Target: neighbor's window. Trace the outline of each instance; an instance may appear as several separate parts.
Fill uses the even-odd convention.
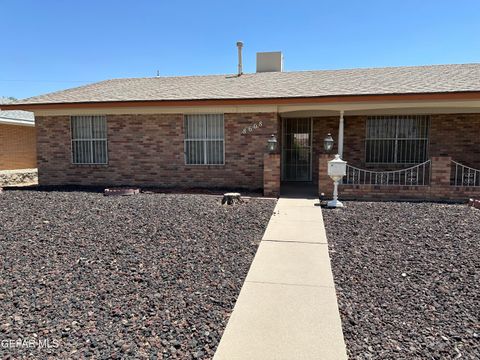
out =
[[[107,164],[107,128],[105,116],[71,116],[71,123],[72,147],[72,163],[77,164]]]
[[[186,115],[184,120],[185,126],[185,163],[188,165],[224,165],[224,119],[222,114],[213,114],[211,115]]]
[[[429,116],[375,116],[367,118],[366,131],[366,163],[375,164],[414,164],[426,161],[428,157],[428,146]]]

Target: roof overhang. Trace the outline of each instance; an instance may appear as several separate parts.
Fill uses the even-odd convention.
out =
[[[54,103],[6,104],[0,105],[0,110],[22,110],[29,111],[57,109],[104,108],[146,107],[215,106],[263,105],[281,105],[304,104],[344,103],[387,102],[422,101],[469,100],[480,100],[480,91],[474,92],[423,93],[364,95],[353,95],[310,97],[261,98],[237,99],[223,99],[159,100],[141,101],[143,100],[125,101],[91,102],[70,102]]]
[[[35,125],[35,123],[31,121],[26,120],[14,119],[4,118],[0,118],[0,124],[7,125],[12,125],[23,126],[34,127]]]

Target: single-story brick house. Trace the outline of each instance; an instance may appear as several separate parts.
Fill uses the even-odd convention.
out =
[[[313,184],[327,194],[331,189],[331,182],[326,174],[326,162],[334,154],[326,154],[322,144],[329,132],[335,139],[334,153],[339,153],[349,164],[348,173],[340,187],[340,196],[344,198],[381,198],[458,199],[477,194],[480,185],[480,147],[480,64],[445,65],[338,70],[284,72],[281,66],[266,66],[257,63],[257,72],[249,74],[115,79],[26,99],[5,108],[33,111],[36,119],[39,183],[43,185],[127,185],[183,187],[263,188],[267,195],[278,194],[282,183]],[[276,153],[267,154],[267,141],[273,133],[279,139]]]
[[[15,110],[9,111],[0,111],[0,171],[5,170],[27,169],[36,168],[37,164],[36,157],[36,136],[35,129],[34,114],[30,112]]]

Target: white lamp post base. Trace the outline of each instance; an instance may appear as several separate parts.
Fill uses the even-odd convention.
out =
[[[344,207],[343,203],[338,200],[330,200],[332,201],[328,201],[327,206],[328,207],[336,208],[340,208]]]

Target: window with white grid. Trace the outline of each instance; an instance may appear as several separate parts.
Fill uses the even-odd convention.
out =
[[[375,164],[414,164],[423,162],[428,159],[428,150],[429,116],[422,115],[406,116],[398,115],[400,116],[376,116],[368,117],[366,125],[366,163]]]
[[[108,164],[107,147],[107,126],[105,116],[71,116],[71,123],[72,157],[72,163],[77,164]]]
[[[210,114],[208,115],[185,115],[184,123],[185,133],[185,163],[188,165],[224,165],[224,118],[222,114]]]

